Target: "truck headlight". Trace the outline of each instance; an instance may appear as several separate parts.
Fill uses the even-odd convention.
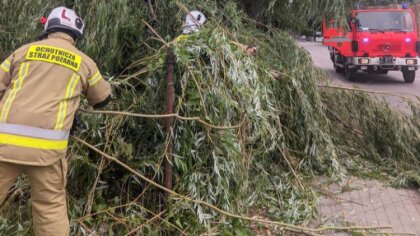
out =
[[[407,65],[416,65],[417,63],[417,59],[407,59],[406,62]]]
[[[369,59],[358,59],[358,64],[360,64],[364,65],[369,64]]]

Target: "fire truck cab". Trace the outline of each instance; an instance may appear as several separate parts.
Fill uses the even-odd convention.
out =
[[[355,74],[359,69],[369,73],[386,74],[390,71],[401,71],[405,82],[408,83],[413,83],[415,79],[415,74],[418,67],[418,60],[417,55],[420,50],[420,44],[418,41],[417,26],[415,20],[415,16],[412,10],[408,8],[408,3],[401,7],[378,7],[352,10],[348,20],[349,30],[344,30],[337,20],[323,21],[323,35],[324,39],[323,44],[328,46],[332,62],[337,73],[344,73],[345,77],[350,81],[354,80]]]

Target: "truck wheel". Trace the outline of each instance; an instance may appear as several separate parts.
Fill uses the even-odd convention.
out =
[[[403,71],[402,74],[403,72],[403,77],[405,82],[408,83],[413,83],[415,79],[415,71]]]
[[[343,68],[337,65],[340,60],[341,56],[339,53],[336,57],[334,54],[332,59],[333,61],[333,65],[336,73],[342,73],[344,72]],[[342,63],[342,58],[341,61]]]
[[[345,78],[349,81],[354,81],[354,77],[355,71],[349,68],[348,64],[346,64],[348,63],[344,64],[344,70]]]
[[[339,73],[343,73],[343,69],[335,64],[334,63],[335,72],[341,74]]]

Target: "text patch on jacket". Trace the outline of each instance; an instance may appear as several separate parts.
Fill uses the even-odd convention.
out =
[[[57,64],[63,66],[72,70],[76,72],[79,70],[81,63],[81,56],[66,50],[59,48],[50,46],[40,45],[35,45],[30,47],[26,55],[26,60],[41,61]]]

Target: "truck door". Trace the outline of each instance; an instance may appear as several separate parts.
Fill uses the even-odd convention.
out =
[[[323,36],[326,40],[326,38],[330,38],[335,37],[342,36],[342,33],[338,26],[338,24],[337,20],[330,20],[327,24],[326,20],[324,20],[322,26]]]
[[[353,31],[347,32],[346,33],[342,26],[340,26],[338,21],[336,20],[331,20],[327,23],[326,19],[325,21],[324,19],[322,27],[324,40],[323,45],[327,46],[331,49],[337,50],[338,51],[342,54],[347,56],[347,54],[351,53],[351,46]]]

